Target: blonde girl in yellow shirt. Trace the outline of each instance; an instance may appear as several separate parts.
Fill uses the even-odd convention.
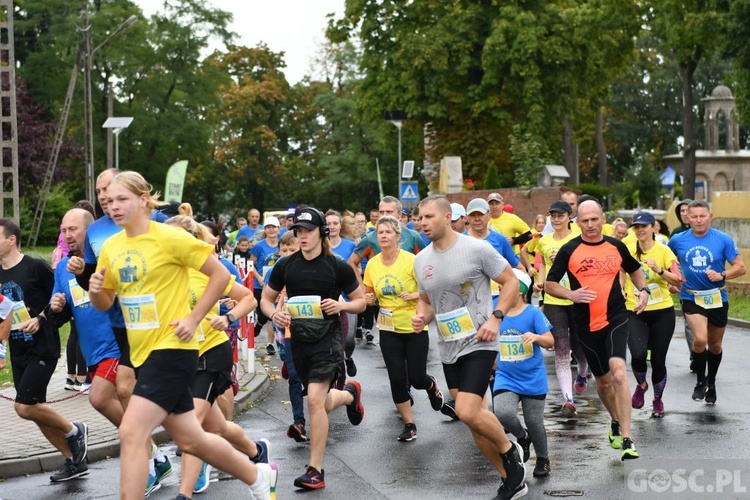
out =
[[[204,431],[196,417],[190,388],[198,367],[198,342],[195,332],[201,321],[222,296],[231,276],[214,255],[212,246],[198,240],[183,230],[150,221],[150,215],[159,195],[151,196],[151,187],[139,173],[123,172],[114,177],[107,187],[108,209],[113,220],[125,230],[104,241],[97,270],[90,278],[90,301],[98,310],[105,311],[111,307],[117,294],[125,317],[132,362],[137,372],[136,385],[119,429],[121,444],[121,498],[131,499],[142,498],[148,481],[149,442],[152,431],[161,424],[183,451],[194,455],[248,484],[255,498],[270,499],[276,483],[277,471],[267,464],[255,465],[222,438]],[[198,270],[209,278],[204,292],[191,311],[189,292],[189,267]]]
[[[417,300],[419,296],[417,283],[414,274],[414,255],[399,248],[398,243],[401,233],[400,221],[391,216],[382,216],[377,220],[376,233],[381,252],[368,261],[363,279],[367,304],[371,306],[378,303],[380,307],[377,316],[377,323],[380,335],[380,346],[388,374],[393,400],[404,424],[404,428],[397,441],[408,442],[416,440],[417,432],[411,409],[412,402],[409,390],[410,385],[417,389],[426,390],[433,409],[438,412],[443,406],[443,396],[434,377],[427,374],[426,369],[429,340],[427,331],[414,332],[410,318],[416,314]]]

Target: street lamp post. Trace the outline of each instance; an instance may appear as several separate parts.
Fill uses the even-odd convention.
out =
[[[398,174],[399,190],[399,197],[401,196],[403,179],[402,172],[403,165],[402,164],[402,135],[401,137],[403,122],[407,115],[401,111],[387,111],[384,118],[398,129],[398,166],[397,170]]]
[[[119,168],[119,135],[124,130],[132,123],[134,117],[109,117],[104,123],[102,127],[112,131],[115,136],[115,168]]]

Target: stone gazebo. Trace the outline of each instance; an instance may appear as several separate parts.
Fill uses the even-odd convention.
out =
[[[750,151],[740,148],[739,122],[734,98],[730,89],[720,85],[715,88],[709,97],[702,99],[705,109],[704,119],[705,131],[705,149],[696,150],[695,198],[712,201],[713,193],[719,191],[750,191]],[[664,163],[679,172],[683,172],[683,158],[682,154],[664,156]]]

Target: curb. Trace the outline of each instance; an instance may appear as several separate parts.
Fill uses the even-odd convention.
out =
[[[31,474],[42,473],[55,470],[61,467],[65,461],[58,451],[26,458],[12,459],[0,462],[0,478],[8,478]],[[256,371],[255,375],[245,385],[240,388],[240,392],[235,396],[234,417],[251,406],[270,386],[270,380],[267,373],[264,369],[263,371]],[[88,464],[113,458],[119,456],[120,450],[120,443],[116,433],[111,441],[94,445],[88,448],[87,457]],[[154,441],[159,445],[171,440],[167,432],[160,426],[152,434]]]

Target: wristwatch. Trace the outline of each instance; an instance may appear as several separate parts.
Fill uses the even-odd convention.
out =
[[[494,317],[500,320],[503,320],[505,316],[503,312],[502,311],[498,309],[499,310],[494,310],[492,313]]]
[[[229,312],[225,314],[230,324],[236,321],[236,319],[234,315],[230,312]]]
[[[723,279],[726,279],[726,271],[723,271],[720,273]]]

